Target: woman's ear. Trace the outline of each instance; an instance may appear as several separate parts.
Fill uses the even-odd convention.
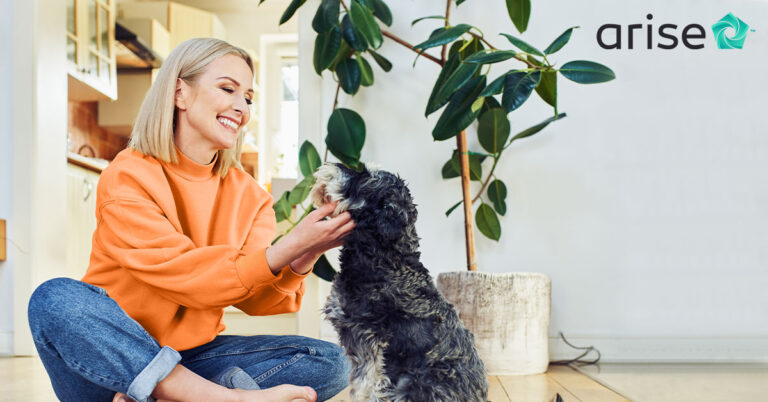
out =
[[[175,94],[175,106],[180,110],[186,110],[186,99],[188,95],[189,91],[189,87],[187,83],[182,80],[181,78],[177,78]]]

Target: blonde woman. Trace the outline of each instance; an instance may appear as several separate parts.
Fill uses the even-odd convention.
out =
[[[168,56],[141,107],[128,145],[102,173],[97,190],[97,227],[93,237],[90,264],[82,281],[60,278],[44,282],[34,293],[29,304],[29,318],[34,340],[58,398],[63,401],[162,400],[187,401],[308,401],[328,399],[347,386],[348,366],[338,345],[299,336],[221,336],[223,308],[232,305],[251,315],[266,315],[298,311],[305,287],[304,280],[321,254],[342,244],[343,239],[355,226],[348,213],[325,220],[333,210],[333,205],[311,212],[286,238],[270,247],[276,225],[271,196],[240,168],[239,157],[242,141],[241,128],[249,121],[254,66],[246,52],[220,40],[199,38],[183,42]]]

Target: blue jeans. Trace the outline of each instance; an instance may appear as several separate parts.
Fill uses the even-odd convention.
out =
[[[348,385],[349,365],[340,347],[331,343],[299,336],[219,336],[209,343],[179,353],[168,346],[162,347],[101,288],[68,278],[56,278],[41,284],[32,295],[28,308],[29,323],[37,350],[50,378],[57,397],[62,401],[111,401],[116,392],[121,392],[140,402],[153,400],[150,395],[158,383],[163,380],[178,363],[207,379],[229,388],[256,389],[267,388],[281,384],[309,386],[315,389],[319,400],[329,399]]]

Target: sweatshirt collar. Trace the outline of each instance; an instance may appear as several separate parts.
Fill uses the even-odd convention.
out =
[[[196,162],[185,155],[181,151],[175,144],[174,146],[177,157],[177,164],[168,163],[167,165],[170,170],[179,175],[189,180],[196,181],[206,180],[214,176],[214,167],[218,158],[218,152],[216,152],[213,160],[208,164],[204,165]]]

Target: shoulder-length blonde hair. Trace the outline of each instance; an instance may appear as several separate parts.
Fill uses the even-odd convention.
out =
[[[252,60],[245,51],[224,41],[212,38],[196,38],[182,42],[172,51],[162,65],[139,110],[129,141],[128,147],[166,162],[178,163],[174,145],[174,132],[176,121],[175,95],[178,78],[193,85],[211,62],[223,56],[232,54],[241,57],[248,65],[253,74],[254,70]],[[224,178],[230,167],[242,168],[240,157],[243,140],[242,130],[233,148],[220,150],[213,170]]]

